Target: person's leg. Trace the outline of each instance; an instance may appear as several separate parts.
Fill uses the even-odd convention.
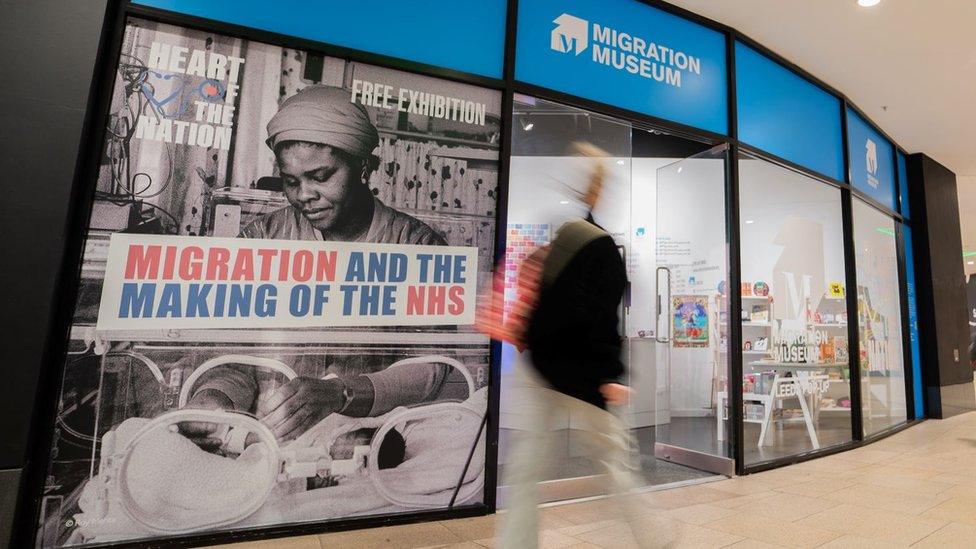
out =
[[[585,403],[581,403],[577,408],[581,413],[576,417],[586,417],[584,427],[593,443],[590,456],[602,466],[608,479],[609,497],[616,506],[618,516],[630,526],[635,539],[640,547],[655,547],[654,542],[633,528],[633,522],[645,514],[634,491],[643,485],[641,473],[639,451],[631,430],[625,419],[627,410],[624,408],[607,411]]]
[[[523,429],[519,430],[513,445],[512,459],[506,466],[505,484],[509,487],[509,496],[506,503],[506,512],[502,517],[498,545],[501,549],[537,549],[539,536],[537,500],[537,485],[546,462],[550,456],[550,425],[555,405],[548,389],[544,388],[532,371],[516,372],[512,389],[512,401],[517,408],[514,412],[520,417]]]

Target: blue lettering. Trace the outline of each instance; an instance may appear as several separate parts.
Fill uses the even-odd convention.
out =
[[[276,306],[276,287],[272,284],[262,284],[257,287],[255,310],[257,316],[262,317],[275,316]]]
[[[324,306],[327,302],[328,304],[330,285],[326,284],[324,285],[320,284],[315,286],[315,297],[313,309],[313,316],[322,316]]]
[[[351,252],[349,260],[349,264],[347,268],[346,281],[364,281],[365,275],[365,266],[362,252]]]
[[[376,315],[379,309],[380,287],[376,286],[364,286],[361,288],[360,299],[360,307],[359,314],[364,316],[369,315]]]
[[[390,271],[389,282],[402,282],[406,281],[407,275],[407,269],[408,259],[406,255],[401,253],[390,254]]]
[[[152,313],[156,283],[124,283],[122,287],[121,299],[119,311],[119,318],[128,318],[131,316],[139,318],[147,318],[152,316]]]
[[[370,253],[369,260],[369,267],[367,281],[371,282],[376,281],[380,282],[385,281],[386,273],[387,254]]]
[[[302,317],[307,315],[310,306],[311,294],[311,290],[309,286],[305,285],[298,285],[292,288],[290,297],[289,310],[290,314],[295,317]]]
[[[417,254],[417,258],[420,262],[419,282],[424,283],[428,282],[428,265],[429,261],[433,258],[433,254]]]
[[[228,314],[229,317],[250,317],[252,289],[253,285],[249,284],[244,285],[234,285],[230,287],[229,313]]]
[[[161,293],[159,307],[156,314],[156,318],[163,318],[170,317],[177,318],[182,317],[181,296],[181,289],[179,284],[172,283],[164,285]]]
[[[465,283],[466,262],[467,256],[454,256],[454,262],[453,283]]]
[[[383,295],[382,314],[385,316],[391,316],[395,315],[395,311],[394,306],[396,302],[396,298],[395,294],[397,287],[391,285],[383,286]]]
[[[199,316],[202,317],[210,317],[209,308],[207,301],[208,295],[214,284],[191,284],[188,289],[186,312],[186,317],[191,318]]]
[[[358,288],[356,285],[340,285],[340,290],[343,294],[343,316],[348,316],[352,315],[352,301],[355,293]]]
[[[213,310],[214,308],[214,317],[220,318],[224,316],[225,311],[226,291],[226,284],[221,284],[216,286],[215,296]]]

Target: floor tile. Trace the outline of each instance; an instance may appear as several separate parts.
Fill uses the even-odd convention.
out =
[[[784,549],[785,546],[768,543],[753,539],[746,539],[739,542],[725,547],[725,549]]]
[[[492,537],[495,533],[496,529],[496,516],[489,515],[489,516],[466,518],[439,522],[438,524],[442,525],[462,540],[467,541]]]
[[[947,500],[949,496],[923,496],[886,488],[861,484],[853,486],[824,495],[823,498],[841,503],[847,503],[858,506],[916,515],[920,514]]]
[[[819,478],[819,479],[807,482],[777,487],[775,490],[779,492],[808,496],[817,497],[852,486],[858,482],[854,480],[847,480],[827,478]]]
[[[850,535],[846,535],[819,546],[819,549],[890,549],[894,547],[902,547],[901,545],[894,545],[890,542]]]
[[[951,523],[912,546],[915,549],[972,549],[976,535],[976,526],[955,523]]]
[[[778,524],[773,521],[743,521],[739,515],[708,524],[705,528],[717,530],[742,536],[772,544],[795,548],[814,548],[840,537],[839,533],[795,523],[785,524]]]
[[[701,504],[665,511],[660,513],[661,517],[673,519],[689,524],[698,525],[702,525],[729,517],[740,513],[740,510],[726,508],[710,504]]]
[[[778,493],[771,497],[760,500],[748,506],[745,510],[748,514],[761,516],[783,522],[792,522],[839,505],[839,502],[794,494]]]
[[[954,497],[935,506],[920,515],[923,517],[931,519],[972,525],[976,526],[976,498]]]

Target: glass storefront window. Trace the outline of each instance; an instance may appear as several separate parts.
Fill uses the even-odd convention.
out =
[[[741,283],[742,305],[742,343],[744,426],[744,454],[746,466],[848,442],[852,438],[848,330],[844,282],[845,278],[841,191],[835,187],[758,158],[743,156],[739,162],[740,177]]]
[[[854,242],[856,250],[858,311],[860,347],[858,357],[860,363],[863,424],[866,437],[907,421],[907,413],[901,313],[895,223],[891,218],[858,199],[853,200]]]
[[[627,418],[640,451],[640,467],[645,485],[656,485],[700,479],[733,470],[726,415],[717,417],[718,401],[727,380],[727,350],[720,347],[727,338],[727,312],[721,312],[725,299],[718,293],[727,278],[725,200],[726,149],[635,126],[628,121],[516,93],[513,114],[505,267],[506,307],[515,303],[519,265],[535,248],[551,241],[564,222],[587,215],[581,197],[588,184],[594,159],[575,156],[572,145],[584,141],[604,151],[598,161],[605,173],[603,195],[592,216],[615,240],[627,266],[629,285],[619,309],[619,330],[624,339],[622,355],[633,391]],[[562,406],[559,398],[546,398],[553,408],[547,428],[552,451],[538,459],[544,460],[542,499],[553,500],[602,494],[606,483],[595,479],[605,468],[587,452],[586,435],[571,406]],[[509,493],[505,485],[512,462],[511,449],[520,438],[530,435],[527,405],[550,396],[546,389],[521,382],[531,366],[528,354],[505,345],[502,353],[499,431],[499,503],[505,507]],[[686,323],[685,310],[695,304],[694,326]],[[715,458],[696,462],[686,456]]]

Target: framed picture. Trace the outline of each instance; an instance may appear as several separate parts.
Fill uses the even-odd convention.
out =
[[[672,328],[672,339],[674,347],[692,347],[697,348],[709,346],[709,308],[707,296],[687,295],[672,296],[673,323]]]

